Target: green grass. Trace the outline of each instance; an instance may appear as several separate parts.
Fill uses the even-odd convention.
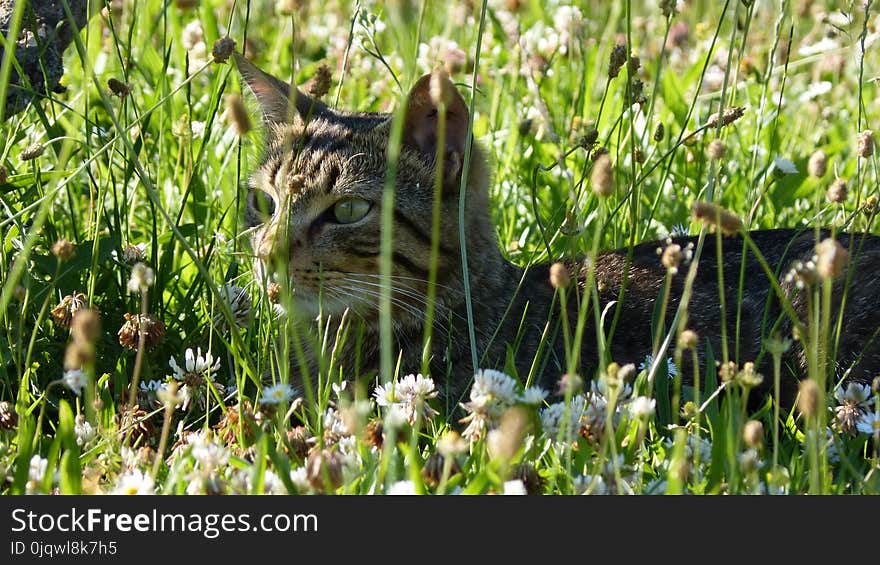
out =
[[[393,381],[390,358],[379,378],[342,389],[330,352],[336,339],[357,340],[357,335],[325,336],[327,354],[314,389],[289,370],[303,331],[280,316],[254,280],[243,214],[246,176],[259,162],[260,128],[240,136],[225,116],[224,97],[241,90],[233,65],[212,62],[211,46],[227,32],[259,67],[302,85],[322,62],[334,71],[328,101],[348,110],[393,111],[410,85],[444,53],[463,93],[475,92],[473,132],[493,161],[492,203],[499,239],[509,259],[523,266],[663,238],[674,229],[705,235],[702,254],[715,254],[715,237],[689,218],[691,201],[712,201],[737,214],[750,229],[820,225],[848,231],[875,231],[869,198],[878,196],[877,154],[859,158],[856,135],[877,125],[880,22],[876,7],[858,2],[687,2],[682,12],[666,18],[653,2],[573,2],[587,18],[563,18],[562,2],[489,2],[474,76],[482,3],[318,3],[281,15],[266,2],[171,2],[123,0],[120,9],[95,16],[66,54],[65,91],[33,105],[2,123],[5,181],[0,187],[0,397],[9,416],[0,429],[2,493],[198,492],[483,493],[519,489],[548,493],[879,493],[878,455],[869,435],[840,429],[832,381],[823,386],[816,418],[778,407],[771,394],[756,412],[747,411],[741,377],[724,385],[715,367],[698,376],[702,390],[663,378],[673,369],[660,362],[652,381],[645,369],[631,381],[632,395],[653,397],[656,404],[641,417],[630,414],[636,402],[614,384],[615,365],[603,371],[604,392],[568,393],[569,405],[536,407],[498,393],[484,427],[428,410],[420,399],[405,414],[376,404],[371,387]],[[186,348],[209,350],[218,366],[211,379],[189,377],[185,410],[148,391],[137,397],[142,411],[131,418],[127,390],[133,383],[176,382],[169,357],[183,367]],[[93,353],[53,319],[52,309],[75,291],[83,293],[102,321]],[[119,343],[124,314],[150,313],[164,324],[164,337],[151,349],[142,341],[137,352]],[[606,147],[614,165],[614,191],[603,200],[590,190],[591,154]],[[124,249],[139,244],[155,276],[144,293],[128,291],[132,268]],[[297,398],[277,405],[261,404],[264,377],[298,386]],[[641,66],[607,77],[613,46],[627,43]],[[224,285],[241,286],[254,307],[237,327]],[[87,385],[77,395],[60,379],[78,351]],[[744,106],[745,116],[728,126],[704,127],[712,113]],[[819,148],[828,156],[828,172],[820,179],[808,174],[808,159]],[[835,178],[847,179],[848,195],[843,203],[828,202],[825,193]],[[62,238],[76,244],[74,253],[62,261],[52,250]],[[112,77],[131,87],[126,97],[114,96],[107,86]],[[711,161],[706,149],[717,138],[726,146],[725,156]],[[817,352],[812,377],[822,384],[824,358]],[[775,158],[791,160],[798,172],[782,175]],[[815,319],[807,328],[817,336],[834,329]],[[24,159],[34,143],[45,149],[39,157]],[[674,331],[668,357],[693,354],[676,350]],[[583,142],[598,132],[592,151]],[[714,350],[718,361],[736,356]],[[446,413],[435,398],[426,403]]]

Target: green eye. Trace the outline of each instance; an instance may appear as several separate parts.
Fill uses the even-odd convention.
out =
[[[348,224],[356,222],[365,217],[371,208],[371,203],[365,200],[358,198],[351,198],[338,201],[333,208],[333,215],[336,221],[342,224]]]

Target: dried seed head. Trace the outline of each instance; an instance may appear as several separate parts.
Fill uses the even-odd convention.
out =
[[[707,202],[696,201],[691,204],[691,212],[694,219],[702,222],[710,227],[720,229],[722,233],[730,235],[739,232],[742,228],[742,222],[736,215],[715,204]]]
[[[313,450],[309,455],[305,465],[306,469],[307,478],[312,487],[321,492],[330,492],[341,486],[343,479],[343,461],[342,456],[337,450],[322,450],[324,451]]]
[[[130,264],[134,264],[145,261],[146,255],[143,249],[139,246],[128,244],[123,248],[122,257],[124,262]]]
[[[665,129],[664,124],[661,122],[657,124],[652,137],[655,142],[659,143],[664,139],[665,133]]]
[[[130,94],[131,90],[129,85],[115,78],[110,78],[107,84],[109,89],[113,95],[123,98]]]
[[[567,268],[562,262],[557,262],[550,266],[549,275],[550,284],[555,288],[567,288],[570,283],[570,276]]]
[[[220,63],[225,63],[232,54],[236,45],[236,41],[228,36],[225,36],[214,43],[212,50],[212,55],[215,62]]]
[[[683,350],[695,349],[699,343],[699,339],[698,334],[694,331],[689,329],[685,329],[681,334],[678,340],[678,347]]]
[[[707,155],[711,160],[716,161],[723,159],[726,155],[727,148],[725,143],[720,139],[714,139],[709,145],[707,149]]]
[[[85,307],[88,303],[88,299],[86,295],[80,292],[75,292],[72,294],[64,297],[59,304],[50,311],[50,314],[57,325],[65,329],[69,329],[74,315],[79,310]]]
[[[18,416],[13,405],[6,401],[0,401],[0,431],[5,430],[13,430],[17,429],[18,421]]]
[[[586,149],[591,149],[598,139],[599,134],[598,130],[594,128],[590,128],[585,135],[580,138],[578,143],[582,147]]]
[[[22,150],[19,156],[22,161],[29,161],[37,158],[41,156],[44,152],[45,146],[39,143],[36,143],[29,146]]]
[[[364,428],[363,435],[364,440],[368,445],[380,449],[383,447],[384,439],[384,431],[383,420],[376,418],[369,420]]]
[[[858,135],[858,143],[857,154],[863,158],[868,158],[874,154],[874,143],[872,130],[865,130]]]
[[[824,279],[833,279],[839,276],[846,267],[848,260],[848,252],[836,239],[828,238],[820,242],[816,247],[816,268],[818,275]]]
[[[670,18],[677,14],[677,6],[678,0],[660,0],[660,8],[662,13],[665,18]]]
[[[675,243],[669,243],[662,252],[661,259],[661,263],[667,270],[673,274],[676,274],[683,257],[682,249],[680,245]]]
[[[878,197],[875,195],[870,195],[865,201],[863,205],[863,209],[864,213],[870,216],[876,213],[878,208]]]
[[[819,407],[819,398],[820,392],[818,384],[812,379],[807,379],[800,382],[799,388],[798,407],[799,411],[806,417],[812,417],[818,413]]]
[[[625,46],[618,44],[611,51],[609,63],[608,78],[612,79],[617,77],[621,68],[627,62],[627,51]]]
[[[100,316],[96,310],[92,308],[83,308],[75,312],[73,316],[70,328],[72,336],[74,340],[93,344],[97,342],[100,337],[101,327]]]
[[[628,71],[631,76],[635,75],[641,66],[640,58],[636,56],[630,56],[628,62]]]
[[[125,313],[124,317],[126,321],[120,329],[118,333],[119,342],[122,346],[133,350],[137,350],[139,344],[140,332],[143,330],[145,337],[145,346],[146,350],[150,350],[160,343],[164,338],[166,331],[165,324],[160,320],[149,314],[144,315],[140,314],[136,315]]]
[[[269,300],[271,304],[277,304],[280,302],[281,284],[272,282],[267,287],[267,293]]]
[[[242,99],[238,94],[230,94],[225,97],[226,113],[226,121],[233,126],[236,132],[239,136],[243,136],[250,132],[252,128],[251,119]]]
[[[72,256],[75,251],[75,245],[66,239],[60,239],[55,242],[52,247],[52,252],[61,262],[65,262]]]
[[[137,405],[125,408],[115,416],[118,427],[118,434],[122,439],[130,435],[130,444],[141,446],[145,446],[149,444],[155,433],[155,427],[150,417],[149,413],[142,409]]]
[[[613,174],[611,160],[608,154],[604,153],[594,161],[591,173],[591,181],[592,191],[600,197],[606,197],[610,195],[614,188]]]
[[[309,93],[314,99],[319,99],[326,95],[329,91],[332,83],[330,68],[325,64],[321,64],[316,70],[316,71],[309,89]],[[442,97],[442,85],[439,91]],[[431,92],[433,97],[434,90],[432,87]],[[434,81],[432,74],[432,86]]]
[[[720,124],[722,128],[738,120],[745,114],[745,107],[731,107],[724,110],[723,115],[720,119]],[[706,123],[707,128],[717,127],[719,121],[719,114],[716,112],[710,116]]]
[[[835,203],[843,203],[846,199],[848,191],[847,183],[846,179],[840,178],[836,178],[829,187],[826,196],[829,201]]]
[[[807,168],[809,174],[817,178],[821,178],[826,174],[827,168],[827,156],[823,150],[820,149],[813,152],[809,159]]]

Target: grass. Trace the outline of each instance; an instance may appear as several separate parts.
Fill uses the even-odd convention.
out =
[[[879,493],[877,439],[846,427],[834,409],[858,405],[863,422],[880,407],[874,390],[842,398],[817,344],[835,333],[827,283],[812,290],[817,316],[806,325],[818,406],[803,412],[782,407],[772,391],[750,411],[749,369],[710,365],[704,374],[680,376],[675,368],[695,350],[676,347],[680,320],[660,320],[645,332],[666,350],[624,385],[625,368],[603,362],[597,389],[568,387],[563,404],[524,403],[522,385],[501,374],[484,373],[469,398],[489,402],[461,424],[426,390],[405,396],[425,383],[396,374],[390,350],[378,379],[345,386],[332,354],[334,343],[357,334],[322,335],[316,346],[326,352],[314,387],[289,370],[309,336],[283,316],[252,277],[252,256],[243,224],[245,181],[260,156],[260,128],[243,133],[230,123],[223,101],[241,89],[233,65],[212,62],[211,45],[228,33],[260,67],[303,85],[323,62],[334,71],[329,100],[348,110],[393,111],[417,77],[444,60],[473,107],[473,133],[495,165],[491,194],[499,240],[508,259],[524,266],[662,238],[674,231],[701,235],[695,254],[715,254],[717,238],[689,216],[692,201],[712,201],[735,213],[749,229],[819,225],[845,231],[873,231],[878,189],[877,155],[858,156],[857,134],[871,129],[878,115],[878,15],[872,2],[684,2],[679,13],[664,15],[653,3],[600,1],[566,2],[411,3],[327,2],[285,11],[297,2],[121,2],[95,16],[66,54],[65,90],[4,121],[0,226],[0,401],[0,470],[3,493],[461,492],[634,493]],[[79,292],[100,315],[101,330],[70,332],[64,324],[64,298]],[[606,199],[592,193],[589,180],[596,147],[607,148],[613,165],[614,190]],[[640,62],[608,77],[614,45],[625,43]],[[151,334],[123,324],[138,312],[160,321]],[[848,194],[842,202],[829,202],[825,193],[836,178],[847,179]],[[820,148],[828,158],[826,174],[809,175],[807,162]],[[709,116],[738,106],[745,115],[727,126]],[[767,344],[778,371],[763,378],[778,382],[782,339]],[[707,351],[718,362],[739,358],[736,351]],[[151,268],[129,289],[135,262]],[[397,381],[395,390],[373,397],[371,387]],[[119,97],[107,85],[113,78],[131,90]],[[184,359],[188,347],[203,356],[197,368]],[[263,388],[267,374],[277,388]]]

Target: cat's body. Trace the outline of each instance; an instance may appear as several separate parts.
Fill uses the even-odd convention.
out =
[[[240,57],[236,60],[245,80],[259,100],[269,131],[268,149],[258,170],[252,176],[248,224],[255,228],[254,249],[261,270],[278,266],[279,253],[287,258],[295,309],[309,324],[320,311],[332,324],[345,314],[356,327],[337,356],[345,375],[375,378],[380,368],[379,313],[382,197],[391,124],[390,115],[338,111],[291,89]],[[430,77],[423,77],[410,92],[397,171],[393,240],[393,346],[404,374],[422,369],[437,148],[437,98],[446,105],[446,121],[436,299],[429,372],[446,396],[458,400],[469,385],[474,372],[468,328],[459,235],[459,193],[468,117],[464,102],[446,77],[435,78],[433,100]],[[558,291],[550,284],[549,265],[515,266],[501,256],[489,211],[487,165],[475,146],[467,178],[464,216],[478,368],[515,368],[518,375],[551,389],[566,370]],[[618,316],[610,342],[610,359],[622,364],[642,362],[652,351],[652,316],[667,272],[656,251],[666,243],[654,242],[598,255],[595,261],[595,275],[606,336]],[[760,361],[767,372],[769,357],[761,348],[771,331],[789,337],[793,329],[753,253],[747,253],[740,289],[743,241],[740,237],[724,237],[723,252],[728,354],[734,362]],[[844,322],[838,339],[836,375],[869,383],[880,371],[879,315],[874,309],[880,264],[880,237],[855,236]],[[711,343],[717,359],[721,359],[721,317],[714,237],[707,239],[688,308],[688,326]],[[769,230],[750,233],[800,317],[807,319],[803,296],[785,276],[791,261],[812,259],[817,236],[813,231]],[[587,315],[577,371],[589,379],[598,363],[594,309]],[[568,264],[573,283],[567,294],[568,318],[574,331],[578,305],[575,284],[583,296],[585,264],[581,261]],[[666,324],[670,323],[678,306],[688,265],[684,263],[672,280]],[[806,374],[803,352],[795,345],[786,358],[786,381]],[[844,276],[835,282],[835,305],[840,301]],[[258,195],[268,195],[273,201],[261,209]],[[840,235],[839,242],[850,248],[850,236]],[[684,248],[695,238],[676,240]]]

